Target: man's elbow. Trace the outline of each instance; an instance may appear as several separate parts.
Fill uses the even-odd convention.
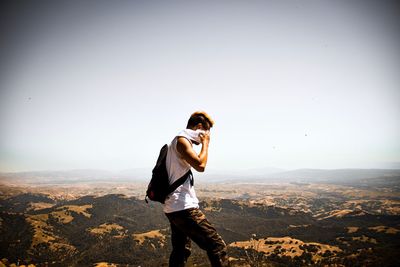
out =
[[[205,170],[205,166],[201,165],[195,167],[196,171],[200,172],[204,172]]]

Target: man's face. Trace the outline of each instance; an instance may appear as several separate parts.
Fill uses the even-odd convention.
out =
[[[200,130],[209,131],[210,129],[210,128],[208,124],[204,125],[200,123],[193,129],[196,130]],[[195,145],[199,145],[200,143],[193,140],[193,142]]]
[[[199,124],[201,128],[200,129],[207,131],[211,130],[210,129],[210,125],[207,123],[204,124],[206,125],[200,124]]]

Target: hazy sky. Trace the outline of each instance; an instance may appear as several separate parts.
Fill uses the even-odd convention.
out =
[[[198,109],[206,110],[217,122],[212,130],[208,169],[240,169],[270,167],[291,168],[343,168],[347,167],[378,168],[400,168],[400,8],[394,1],[276,1],[10,1],[1,3],[0,82],[0,171],[52,170],[86,168],[118,170],[153,166],[162,145],[170,142],[176,133],[185,127],[189,114]]]

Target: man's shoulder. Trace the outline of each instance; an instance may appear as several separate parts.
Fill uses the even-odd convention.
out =
[[[192,145],[192,141],[188,138],[184,136],[177,136],[177,142],[178,146],[180,144],[186,146],[184,147],[188,146],[191,147]]]

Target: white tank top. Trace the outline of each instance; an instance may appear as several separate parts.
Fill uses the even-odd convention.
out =
[[[189,163],[187,163],[177,150],[177,141],[179,136],[185,137],[192,143],[194,131],[189,129],[185,129],[178,134],[172,141],[168,147],[168,151],[166,159],[166,164],[167,170],[169,177],[169,183],[171,184],[178,179],[188,172],[191,167]],[[164,204],[163,211],[167,213],[183,210],[191,208],[199,208],[198,202],[199,203],[193,186],[191,186],[190,179],[189,177],[185,182],[174,191],[170,194],[167,197]]]

